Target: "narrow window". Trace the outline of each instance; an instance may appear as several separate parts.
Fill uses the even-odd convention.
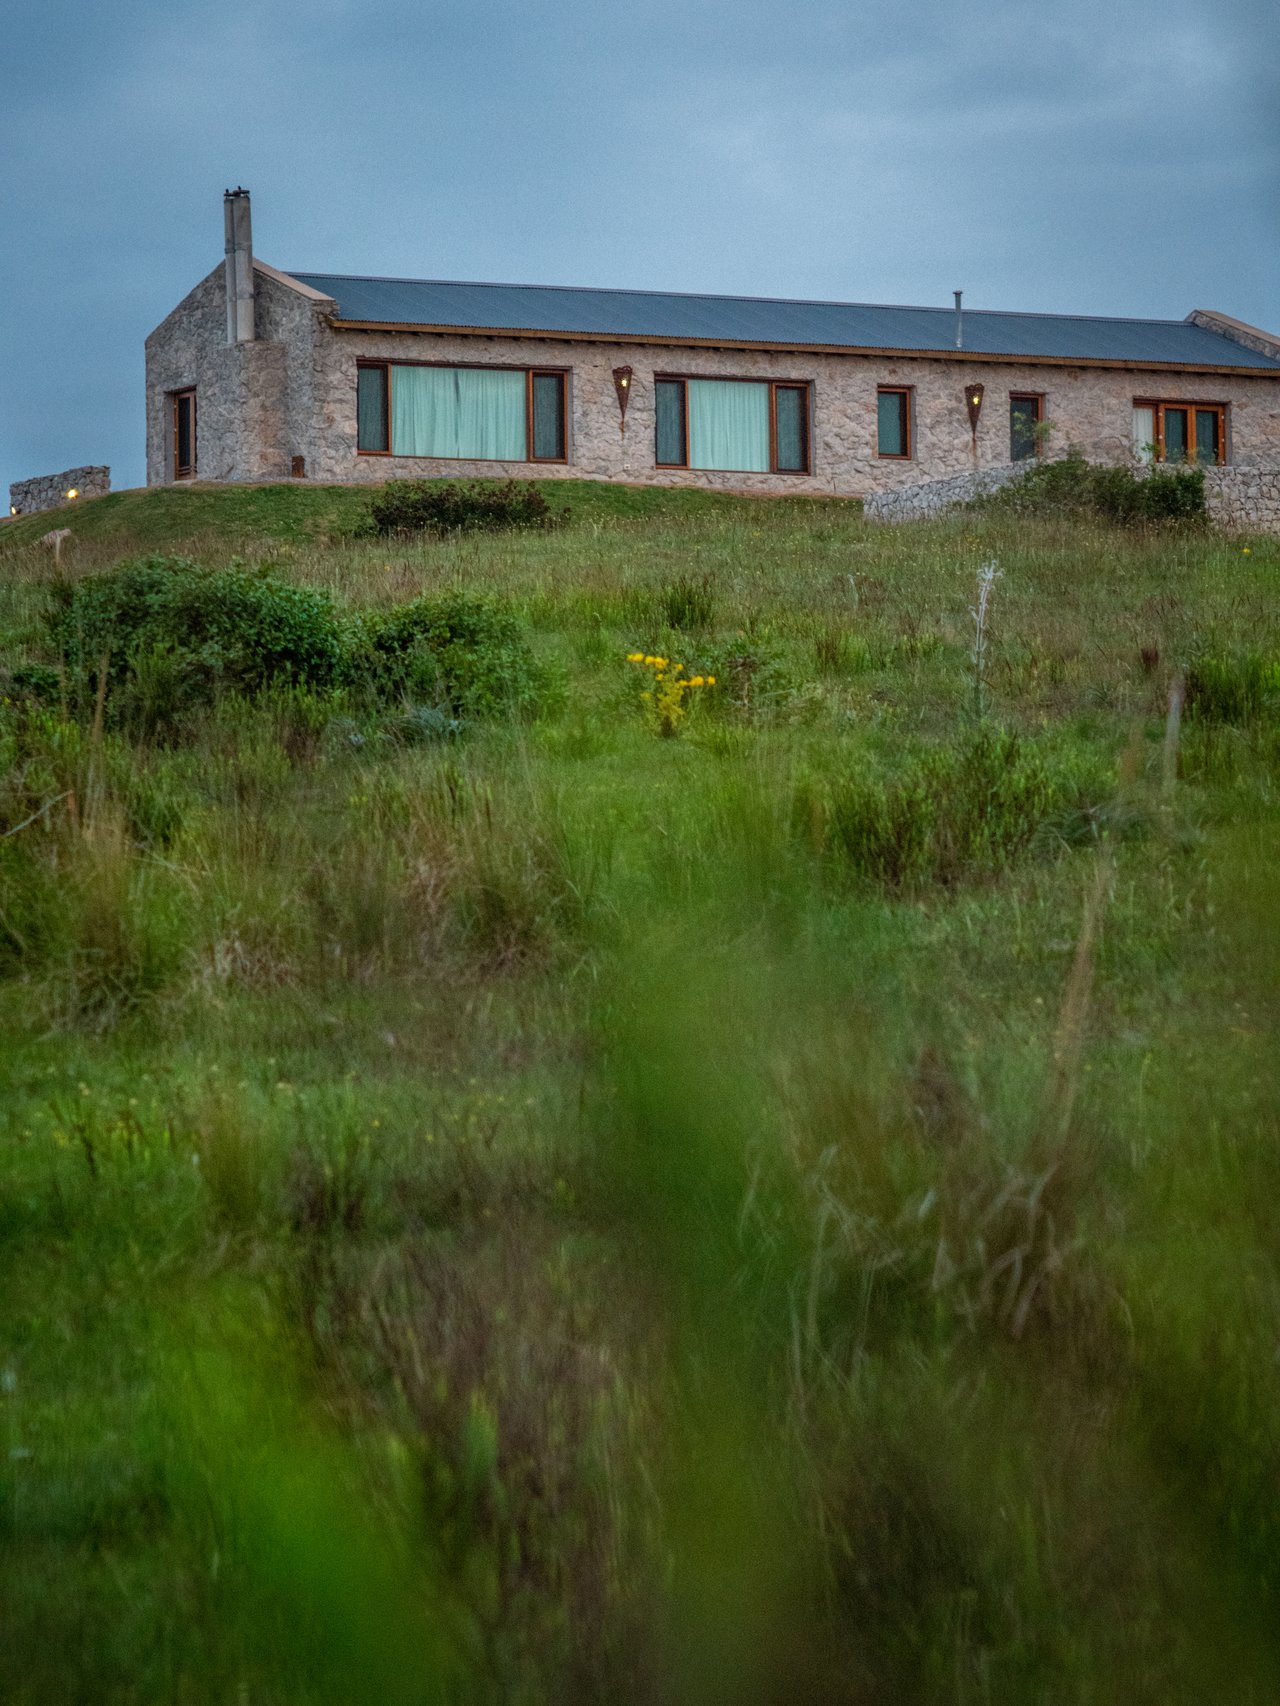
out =
[[[1132,434],[1134,456],[1139,462],[1149,464],[1153,461],[1157,452],[1155,418],[1155,409],[1149,405],[1134,405]]]
[[[532,460],[562,462],[566,460],[565,375],[561,372],[533,372],[530,377]]]
[[[686,422],[686,389],[684,381],[660,379],[655,382],[656,436],[656,462],[658,466],[686,466],[688,461]]]
[[[173,394],[173,431],[174,477],[178,479],[195,477],[197,465],[196,417],[196,392],[194,388]]]
[[[1217,464],[1221,459],[1221,411],[1215,408],[1196,408],[1195,413],[1195,456],[1198,463]]]
[[[877,393],[877,453],[879,457],[908,459],[912,456],[911,432],[911,391],[906,388],[882,388]]]
[[[809,385],[758,380],[708,380],[692,378],[655,378],[655,462],[658,467],[681,467],[722,472],[809,473]]]
[[[357,370],[357,402],[358,450],[367,453],[386,454],[389,448],[388,401],[388,368],[381,365],[360,365]]]
[[[1188,452],[1188,411],[1184,408],[1167,408],[1163,410],[1163,429],[1164,461],[1179,462],[1186,460]]]
[[[775,416],[775,467],[778,472],[807,473],[809,469],[808,438],[808,392],[805,386],[777,385],[774,390]]]
[[[1010,459],[1015,462],[1036,456],[1039,452],[1039,442],[1037,430],[1043,418],[1043,397],[1038,394],[1010,394]]]

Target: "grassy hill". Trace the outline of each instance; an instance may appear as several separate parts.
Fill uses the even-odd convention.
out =
[[[115,492],[41,514],[0,519],[0,558],[12,550],[32,545],[53,528],[69,527],[79,543],[98,553],[172,549],[181,542],[206,541],[220,550],[272,541],[321,543],[347,536],[367,514],[369,491],[355,487],[299,484],[213,485],[192,484]],[[745,500],[713,492],[629,486],[590,481],[566,480],[545,483],[552,502],[569,507],[576,526],[622,519],[646,520],[731,513]],[[822,503],[826,507],[854,507],[846,500],[787,499],[763,501],[786,505]]]
[[[563,484],[573,519],[561,532],[387,542],[352,537],[363,493],[292,486],[123,493],[84,504],[61,575],[32,541],[50,517],[0,525],[0,1607],[0,1695],[16,1701],[809,1703],[1274,1700],[1280,1690],[1276,1188],[1280,625],[1277,541],[994,516],[876,529],[853,506]],[[195,555],[211,573],[117,583],[117,560],[157,550]],[[983,570],[993,573],[980,678],[972,617]]]

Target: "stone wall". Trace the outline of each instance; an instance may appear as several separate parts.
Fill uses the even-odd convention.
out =
[[[77,500],[68,498],[68,493],[74,489],[78,499],[102,495],[110,491],[110,468],[103,466],[89,466],[64,471],[57,474],[37,477],[11,484],[9,488],[10,512],[20,514],[29,514],[64,507]]]
[[[1236,531],[1280,534],[1280,461],[1269,468],[1215,467],[1206,469],[1206,500],[1211,519],[1221,527]]]
[[[286,343],[267,337],[231,346],[226,341],[225,270],[219,264],[146,340],[146,438],[148,486],[174,480],[173,393],[193,387],[196,393],[196,479],[215,482],[270,480],[289,476],[290,460],[284,430],[288,357]]]
[[[1233,461],[1245,466],[1280,464],[1280,379],[999,363],[992,360],[790,353],[456,334],[335,332],[322,325],[311,357],[312,413],[295,430],[307,434],[307,475],[342,482],[439,475],[564,476],[751,491],[861,496],[919,484],[924,479],[970,474],[976,465],[964,397],[968,383],[982,382],[987,390],[977,440],[977,468],[988,471],[1009,465],[1009,393],[1035,391],[1044,394],[1050,455],[1077,444],[1090,459],[1116,463],[1130,460],[1134,397],[1223,401],[1229,404]],[[356,357],[562,367],[570,372],[570,461],[567,466],[449,462],[356,454]],[[654,463],[654,375],[664,374],[808,381],[812,387],[812,475],[804,476],[656,469]],[[882,459],[876,453],[878,385],[911,387],[915,455],[910,460]],[[625,436],[621,436],[611,369],[627,363],[635,372]]]
[[[779,494],[806,493],[858,497],[916,486],[925,481],[1008,467],[1010,393],[1040,393],[1051,455],[1074,443],[1091,459],[1120,463],[1130,458],[1134,398],[1227,403],[1232,463],[1253,469],[1280,466],[1280,378],[1060,365],[955,355],[920,357],[752,351],[546,337],[334,330],[325,317],[325,300],[259,263],[255,270],[257,342],[227,347],[223,268],[217,268],[148,339],[148,483],[172,479],[171,392],[189,385],[197,387],[197,478],[215,481],[287,478],[294,458],[302,456],[307,479],[350,483],[425,476],[574,477]],[[356,448],[356,370],[358,358],[564,368],[568,374],[570,459],[565,465],[361,456]],[[663,374],[804,381],[812,387],[812,473],[806,476],[657,469],[654,462],[654,376]],[[914,455],[910,460],[882,459],[876,453],[877,385],[900,385],[911,389]],[[626,364],[635,370],[625,435],[621,434],[611,369]],[[974,452],[965,403],[966,387],[980,381],[987,390]]]
[[[974,471],[895,490],[871,494],[865,499],[864,514],[867,520],[891,523],[925,519],[939,515],[978,496],[998,490],[1025,471],[1025,464],[1018,463],[999,468]]]
[[[1222,466],[1205,468],[1206,503],[1210,519],[1219,526],[1236,531],[1280,533],[1280,462],[1268,469]],[[1021,463],[927,482],[895,491],[872,494],[866,499],[864,513],[868,520],[895,523],[935,517],[982,494],[996,490],[1023,474],[1029,465]]]

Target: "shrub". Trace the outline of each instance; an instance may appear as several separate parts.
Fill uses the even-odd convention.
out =
[[[1198,467],[1154,468],[1143,476],[1126,467],[1091,464],[1075,449],[1058,459],[1036,463],[999,491],[974,500],[974,507],[1024,514],[1090,515],[1122,525],[1150,522],[1200,522],[1207,516],[1203,469]]]
[[[273,685],[289,683],[327,689],[341,676],[345,647],[337,615],[328,596],[237,567],[211,571],[183,557],[152,556],[127,562],[106,574],[55,587],[50,633],[63,660],[73,704],[82,712],[95,701],[104,670],[114,719],[140,725],[145,732],[170,732],[185,714],[228,689],[250,697]]]
[[[492,599],[461,593],[425,596],[384,615],[366,618],[364,656],[355,663],[376,697],[404,699],[417,706],[429,706],[456,718],[533,714],[545,705],[550,685],[546,671],[537,665],[513,614]]]
[[[560,525],[569,515],[568,508],[552,509],[537,483],[508,481],[504,483],[392,481],[370,499],[370,519],[372,530],[380,535],[428,531],[438,533],[511,529],[549,529]]]
[[[418,745],[448,742],[458,738],[465,728],[462,721],[433,706],[411,706],[387,723],[385,732],[399,745]]]
[[[62,691],[62,682],[58,670],[45,664],[31,662],[16,664],[0,675],[0,698],[29,699],[41,704],[56,704]]]

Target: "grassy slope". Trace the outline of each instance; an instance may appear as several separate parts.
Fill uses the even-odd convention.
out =
[[[1269,1701],[1276,1693],[1276,1251],[1275,891],[1276,724],[1188,726],[1174,800],[1160,794],[1164,694],[1173,668],[1197,650],[1280,652],[1275,543],[972,520],[881,531],[846,507],[585,491],[565,534],[424,544],[326,544],[291,505],[328,533],[347,494],[267,489],[119,495],[130,529],[85,543],[85,558],[155,547],[234,551],[360,606],[460,584],[508,597],[565,686],[561,707],[529,728],[478,727],[447,748],[389,746],[378,722],[293,699],[220,710],[168,749],[5,714],[5,829],[54,798],[41,820],[1,844],[0,1372],[10,1454],[0,1480],[1,1691],[14,1700],[975,1701]],[[1101,808],[951,882],[904,893],[862,880],[833,835],[829,789],[902,774],[923,750],[968,750],[974,574],[995,557],[991,713]],[[659,740],[643,722],[631,649],[721,671],[679,740]],[[0,578],[0,632],[9,654],[39,657],[48,560],[21,549]],[[669,593],[680,579],[710,592],[706,626],[673,631]],[[1096,895],[1094,947],[1077,956],[1087,895]]]
[[[320,540],[348,532],[367,511],[368,489],[300,484],[228,486],[193,484],[116,492],[39,515],[4,519],[0,524],[0,558],[12,550],[30,546],[51,529],[69,526],[77,542],[97,551],[132,552],[173,549],[177,544],[216,535],[226,548],[242,542]],[[575,522],[589,523],[621,518],[687,517],[734,510],[743,500],[712,492],[630,486],[578,480],[544,482],[551,502],[570,507]],[[786,503],[818,502],[835,506],[835,500],[771,500]]]

